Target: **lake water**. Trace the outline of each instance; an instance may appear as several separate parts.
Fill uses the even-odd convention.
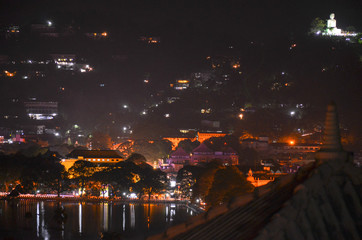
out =
[[[135,204],[113,203],[72,203],[66,202],[60,203],[53,201],[33,201],[27,200],[7,201],[0,201],[0,236],[6,239],[51,239],[100,239],[101,233],[105,236],[113,236],[113,239],[143,239],[148,236],[162,232],[168,227],[185,221],[195,213],[184,205],[180,204]],[[64,211],[67,217],[65,221],[55,217],[60,215],[55,213],[59,206],[64,207]]]

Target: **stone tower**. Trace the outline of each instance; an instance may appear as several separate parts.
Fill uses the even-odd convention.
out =
[[[338,116],[337,111],[336,104],[332,102],[328,105],[327,109],[325,125],[324,136],[323,144],[320,150],[316,154],[316,158],[317,162],[322,163],[328,160],[336,159],[340,159],[344,161],[348,160],[348,154],[344,151],[341,143],[339,125]]]

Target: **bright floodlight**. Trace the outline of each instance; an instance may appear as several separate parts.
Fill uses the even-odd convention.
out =
[[[47,23],[49,27],[52,26],[53,23],[52,22],[48,20]]]
[[[176,187],[176,181],[172,180],[171,182],[170,180],[170,187]]]

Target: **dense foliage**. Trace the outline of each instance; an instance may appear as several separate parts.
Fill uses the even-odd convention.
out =
[[[8,192],[15,189],[21,193],[28,193],[32,194],[43,193],[51,193],[60,195],[60,193],[65,192],[74,193],[79,191],[80,196],[99,196],[109,191],[110,196],[124,196],[125,194],[134,193],[139,197],[146,195],[150,199],[152,194],[161,193],[166,187],[167,179],[166,174],[159,170],[155,170],[145,162],[145,158],[139,154],[133,154],[126,160],[113,165],[105,164],[95,164],[91,162],[80,160],[75,162],[71,168],[66,171],[61,163],[59,158],[56,157],[56,153],[44,150],[45,154],[39,155],[35,157],[27,157],[21,154],[9,155],[0,155],[0,191],[4,191]]]
[[[203,166],[187,166],[181,169],[178,173],[177,180],[180,185],[180,193],[182,197],[191,198],[193,202],[205,202],[207,208],[215,206],[227,202],[233,198],[244,194],[253,191],[254,188],[252,184],[247,181],[245,177],[236,166],[224,166],[217,161],[213,161]]]

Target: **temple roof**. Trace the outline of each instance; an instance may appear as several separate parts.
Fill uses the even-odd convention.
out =
[[[180,146],[177,150],[172,153],[171,152],[171,157],[187,156],[190,156],[190,154],[189,154],[181,147]]]
[[[198,153],[209,153],[213,154],[215,152],[209,148],[203,143],[202,142],[199,146],[192,151],[193,153],[197,152]]]

